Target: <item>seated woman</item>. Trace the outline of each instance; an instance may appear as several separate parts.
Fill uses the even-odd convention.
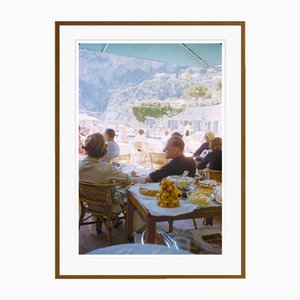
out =
[[[108,146],[105,142],[104,136],[100,133],[93,133],[86,138],[83,148],[86,152],[87,156],[84,157],[79,167],[79,180],[99,184],[104,184],[116,182],[122,183],[128,186],[131,182],[131,178],[130,176],[109,164],[101,162],[101,158],[105,156],[108,150]],[[124,204],[123,202],[123,198],[121,193],[116,192],[114,195],[112,210],[114,212],[121,212]]]
[[[201,161],[197,164],[197,168],[200,169],[204,169],[207,167],[211,170],[215,170],[222,171],[222,140],[220,137],[216,137],[210,142],[209,146],[212,151],[205,156],[202,161]]]
[[[205,133],[204,140],[205,140],[197,150],[193,153],[193,158],[194,156],[196,161],[201,161],[203,159],[203,155],[202,154],[205,150],[209,150],[209,143],[215,136],[213,132],[212,131],[208,131]]]

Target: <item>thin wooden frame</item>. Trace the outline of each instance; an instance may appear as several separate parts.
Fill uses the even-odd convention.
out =
[[[55,249],[55,278],[60,279],[146,279],[187,278],[222,278],[227,279],[231,278],[240,279],[246,277],[246,222],[245,199],[246,185],[245,170],[246,166],[245,162],[246,156],[245,150],[246,132],[245,123],[246,125],[246,98],[245,53],[245,21],[239,21],[157,21],[153,22],[147,21],[107,21],[103,22],[95,21],[57,21],[55,24],[55,159]],[[60,178],[60,63],[60,29],[64,26],[106,26],[104,25],[119,26],[206,26],[238,26],[241,30],[241,267],[240,274],[236,275],[146,275],[62,275],[60,269]]]

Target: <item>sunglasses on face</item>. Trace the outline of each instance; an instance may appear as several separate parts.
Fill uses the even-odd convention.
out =
[[[177,148],[176,147],[168,146],[169,147],[165,147],[164,152],[168,151],[173,148]]]

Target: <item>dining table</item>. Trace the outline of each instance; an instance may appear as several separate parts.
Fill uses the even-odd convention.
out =
[[[145,196],[139,192],[141,186],[150,188],[154,185],[159,183],[150,183],[144,184],[138,183],[127,187],[127,202],[126,225],[126,235],[129,242],[133,242],[133,231],[134,213],[136,209],[145,222],[146,229],[145,230],[145,242],[153,244],[155,239],[156,223],[167,221],[169,224],[177,220],[220,217],[222,216],[222,203],[212,200],[209,206],[202,206],[195,204],[193,204],[185,198],[180,199],[180,203],[179,207],[169,208],[158,206],[156,197]]]

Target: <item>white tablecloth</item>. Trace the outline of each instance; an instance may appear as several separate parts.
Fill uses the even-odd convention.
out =
[[[166,208],[158,206],[156,197],[150,197],[142,195],[139,191],[139,188],[142,186],[151,189],[158,189],[159,183],[150,183],[146,184],[136,184],[132,186],[129,187],[130,192],[134,195],[143,206],[154,216],[175,216],[191,212],[196,209],[199,205],[192,204],[189,202],[185,200],[180,200],[180,205],[179,207],[171,208]]]
[[[88,254],[93,254],[91,255],[100,254],[112,254],[116,255],[121,254],[175,254],[193,254],[188,251],[172,249],[167,247],[168,246],[149,244],[119,244],[121,245],[116,245],[102,248],[96,249],[87,253]]]

